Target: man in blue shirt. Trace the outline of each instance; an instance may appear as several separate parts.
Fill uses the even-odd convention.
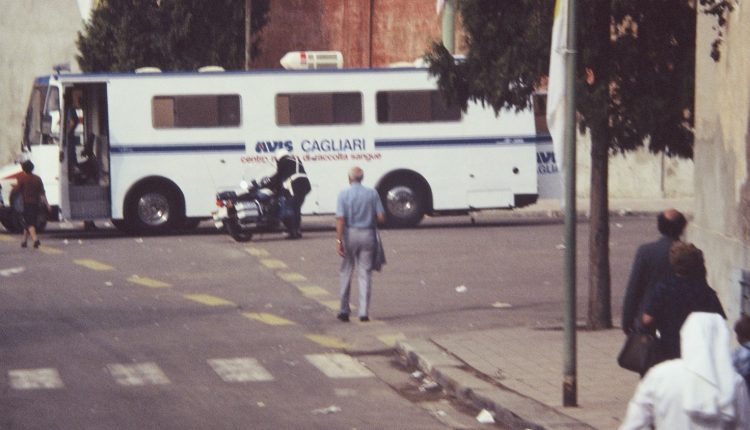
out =
[[[349,303],[351,280],[355,265],[358,269],[359,303],[359,313],[360,321],[369,321],[369,305],[371,289],[371,275],[376,249],[376,223],[385,223],[385,213],[379,196],[376,190],[361,185],[364,175],[363,169],[353,166],[348,175],[350,186],[339,194],[337,202],[336,219],[337,252],[343,259],[340,270],[340,311],[337,318],[342,321],[349,321],[350,307]]]

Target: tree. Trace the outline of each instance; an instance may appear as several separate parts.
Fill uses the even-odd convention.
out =
[[[244,0],[104,0],[93,10],[91,19],[78,35],[77,44],[80,54],[76,57],[83,71],[130,71],[143,66],[154,66],[166,70],[193,70],[206,65],[218,65],[228,69],[242,69],[244,64],[245,33],[244,28]],[[257,35],[267,23],[270,0],[254,0],[252,12],[252,31]],[[252,55],[257,57],[261,40],[256,36],[252,48]]]
[[[690,0],[666,0],[657,2],[641,0],[578,0],[578,55],[576,81],[576,107],[579,114],[579,129],[591,132],[591,167],[589,285],[587,325],[593,330],[612,327],[609,252],[608,162],[609,155],[633,150],[645,144],[651,152],[663,152],[670,156],[690,158],[693,152],[692,113],[693,109],[696,11]],[[468,50],[465,61],[457,62],[440,42],[435,42],[426,55],[430,72],[438,78],[439,86],[447,99],[466,108],[468,100],[488,103],[497,111],[504,108],[524,109],[530,106],[532,95],[548,72],[551,25],[554,0],[519,0],[515,1],[461,0],[458,5],[463,22]]]

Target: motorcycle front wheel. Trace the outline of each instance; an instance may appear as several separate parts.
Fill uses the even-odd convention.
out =
[[[249,242],[252,238],[252,232],[248,231],[244,231],[239,225],[235,219],[229,219],[224,222],[224,224],[228,233],[235,241],[240,242]]]

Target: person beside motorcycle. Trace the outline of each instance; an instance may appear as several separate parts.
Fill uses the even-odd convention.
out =
[[[261,180],[261,186],[269,188],[279,196],[283,198],[291,213],[285,217],[283,208],[282,213],[283,220],[288,230],[287,239],[298,239],[302,237],[301,232],[301,208],[305,200],[306,196],[311,190],[311,185],[301,160],[286,150],[281,150],[275,154],[276,166],[276,173]]]

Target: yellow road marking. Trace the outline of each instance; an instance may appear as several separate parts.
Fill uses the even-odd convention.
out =
[[[347,348],[351,345],[338,338],[322,335],[312,334],[308,334],[304,336],[314,342],[325,347],[341,349]]]
[[[270,269],[284,269],[288,267],[283,261],[276,259],[264,259],[260,260],[261,264]]]
[[[101,271],[113,270],[113,267],[103,263],[94,260],[88,259],[78,259],[73,261],[75,263],[88,268],[92,270]]]
[[[294,325],[294,322],[279,316],[273,314],[267,313],[244,313],[242,314],[248,318],[253,319],[269,325]]]
[[[313,285],[308,285],[306,286],[298,286],[299,291],[306,296],[311,297],[329,295],[328,291],[319,286]]]
[[[6,235],[0,235],[0,241],[11,241],[13,240],[10,236]]]
[[[210,306],[235,305],[234,303],[225,299],[218,297],[210,295],[204,294],[188,294],[183,296],[190,300],[203,304]]]
[[[339,310],[340,305],[340,301],[338,300],[318,300],[321,304],[333,310]]]
[[[41,247],[40,245],[39,251],[46,254],[62,254],[63,252],[62,250],[52,247],[42,245]]]
[[[260,248],[248,247],[244,250],[249,254],[256,257],[261,257],[268,256],[270,255],[268,251],[264,249]]]
[[[289,272],[279,272],[278,275],[281,279],[287,282],[304,281],[308,279],[303,275],[299,273]]]
[[[137,275],[134,275],[127,279],[131,283],[142,285],[151,288],[164,288],[171,287],[171,285],[167,283],[150,278],[146,277],[142,277]]]
[[[377,336],[377,339],[383,343],[389,346],[394,346],[398,341],[405,340],[406,336],[402,333],[396,333],[394,334],[388,334]]]

